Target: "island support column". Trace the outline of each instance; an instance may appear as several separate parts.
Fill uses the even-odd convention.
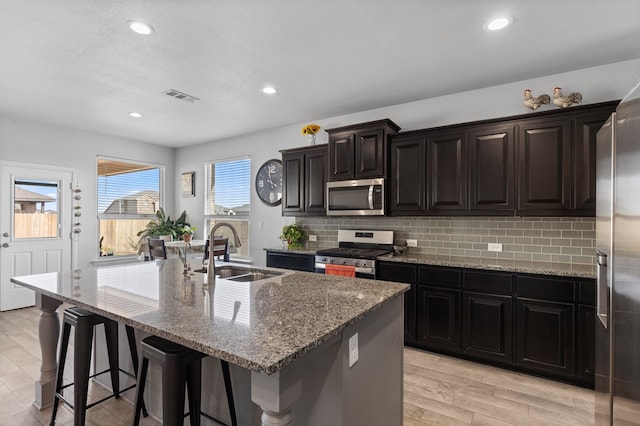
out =
[[[35,382],[35,399],[33,404],[37,409],[42,410],[53,404],[57,370],[57,363],[56,352],[60,331],[60,322],[57,308],[63,303],[60,301],[36,292],[36,305],[41,311],[39,323],[39,338],[42,356],[40,379]]]
[[[261,426],[288,426],[292,425],[291,412],[291,407],[296,400],[301,396],[302,387],[300,376],[295,372],[296,368],[286,368],[269,376],[264,375],[254,372],[251,373],[251,392],[253,401],[262,408],[261,422]]]

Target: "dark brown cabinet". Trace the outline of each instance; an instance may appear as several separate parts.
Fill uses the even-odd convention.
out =
[[[281,151],[283,167],[283,187],[282,210],[283,216],[322,215],[326,215],[326,192],[325,187],[327,176],[327,144]]]
[[[326,130],[329,134],[329,171],[328,180],[335,181],[353,179],[387,177],[387,138],[397,133],[400,129],[395,123],[387,119]]]
[[[617,105],[616,101],[562,110],[555,110],[522,116],[401,133],[393,137],[391,143],[389,215],[444,215],[593,216],[595,212],[595,134]],[[425,163],[420,165],[418,158]]]
[[[521,213],[546,214],[568,211],[571,207],[571,118],[555,119],[545,118],[536,120],[526,120],[519,123],[518,148],[518,209]]]
[[[595,214],[596,192],[596,134],[611,113],[610,109],[606,109],[578,116],[575,121],[575,132],[573,181],[576,183],[573,187],[574,192],[573,196],[574,202],[573,208],[577,214],[593,216]]]
[[[406,138],[396,138],[391,146],[390,209],[397,214],[413,214],[425,211],[425,197],[426,193],[425,188],[426,183],[425,168],[425,138],[420,136],[413,136]]]
[[[575,346],[575,304],[576,282],[572,279],[542,277],[538,276],[520,275],[516,281],[517,298],[516,303],[516,363],[521,366],[536,371],[549,372],[565,376],[574,376]]]
[[[496,125],[477,127],[467,133],[469,172],[469,209],[473,211],[484,212],[490,211],[493,215],[501,211],[512,213],[515,207],[515,123],[505,123]]]
[[[282,252],[280,251],[266,250],[266,266],[271,267],[296,270],[311,272],[314,272],[314,260],[315,258],[313,254],[293,253]]]
[[[427,138],[427,149],[428,199],[427,210],[435,212],[440,211],[454,212],[467,210],[467,161],[464,129],[439,133],[430,134]]]
[[[417,288],[417,337],[416,339],[419,344],[449,352],[458,352],[460,348],[460,335],[459,331],[460,323],[460,312],[459,305],[460,291],[458,290],[440,288],[419,285]]]
[[[410,345],[414,344],[416,340],[416,305],[417,287],[416,283],[417,277],[417,269],[415,265],[409,264],[404,264],[392,262],[378,262],[376,279],[406,283],[411,285],[411,289],[404,293],[404,338],[405,344]]]
[[[475,271],[464,271],[463,277],[462,326],[462,352],[468,355],[487,360],[510,364],[513,362],[513,307],[512,288],[513,274]]]

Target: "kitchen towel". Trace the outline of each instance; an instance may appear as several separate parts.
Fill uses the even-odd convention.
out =
[[[325,264],[325,274],[332,275],[336,275],[348,277],[356,277],[356,268],[353,266],[338,265],[330,264]]]

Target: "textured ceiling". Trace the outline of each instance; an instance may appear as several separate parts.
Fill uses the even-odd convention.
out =
[[[640,0],[561,0],[511,1],[485,0],[269,0],[109,0],[0,0],[0,113],[173,147],[184,146],[266,129],[615,62],[640,58]],[[504,32],[488,33],[481,28],[486,19],[501,13],[513,15],[515,23]],[[128,20],[143,20],[154,27],[156,32],[145,38],[128,30]],[[193,103],[177,100],[161,93],[172,88],[201,99]],[[280,89],[276,96],[266,96],[259,90],[268,83]],[[138,121],[127,116],[130,110],[144,114]]]

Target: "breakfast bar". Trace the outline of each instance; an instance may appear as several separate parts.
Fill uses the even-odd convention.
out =
[[[141,262],[56,273],[14,277],[12,282],[37,291],[37,305],[41,311],[39,333],[42,352],[41,378],[36,384],[35,405],[41,409],[51,404],[57,364],[55,352],[59,333],[58,305],[67,302],[134,328],[143,333],[155,335],[226,361],[244,372],[248,382],[246,395],[241,388],[238,396],[240,407],[250,407],[239,414],[239,423],[251,425],[328,424],[371,424],[402,425],[403,294],[409,287],[403,284],[265,268],[260,269],[224,264],[217,268],[219,275],[211,284],[204,273],[185,273],[179,258],[161,261]],[[208,389],[207,380],[203,374],[203,390]],[[153,392],[153,385],[147,384],[147,390]]]

